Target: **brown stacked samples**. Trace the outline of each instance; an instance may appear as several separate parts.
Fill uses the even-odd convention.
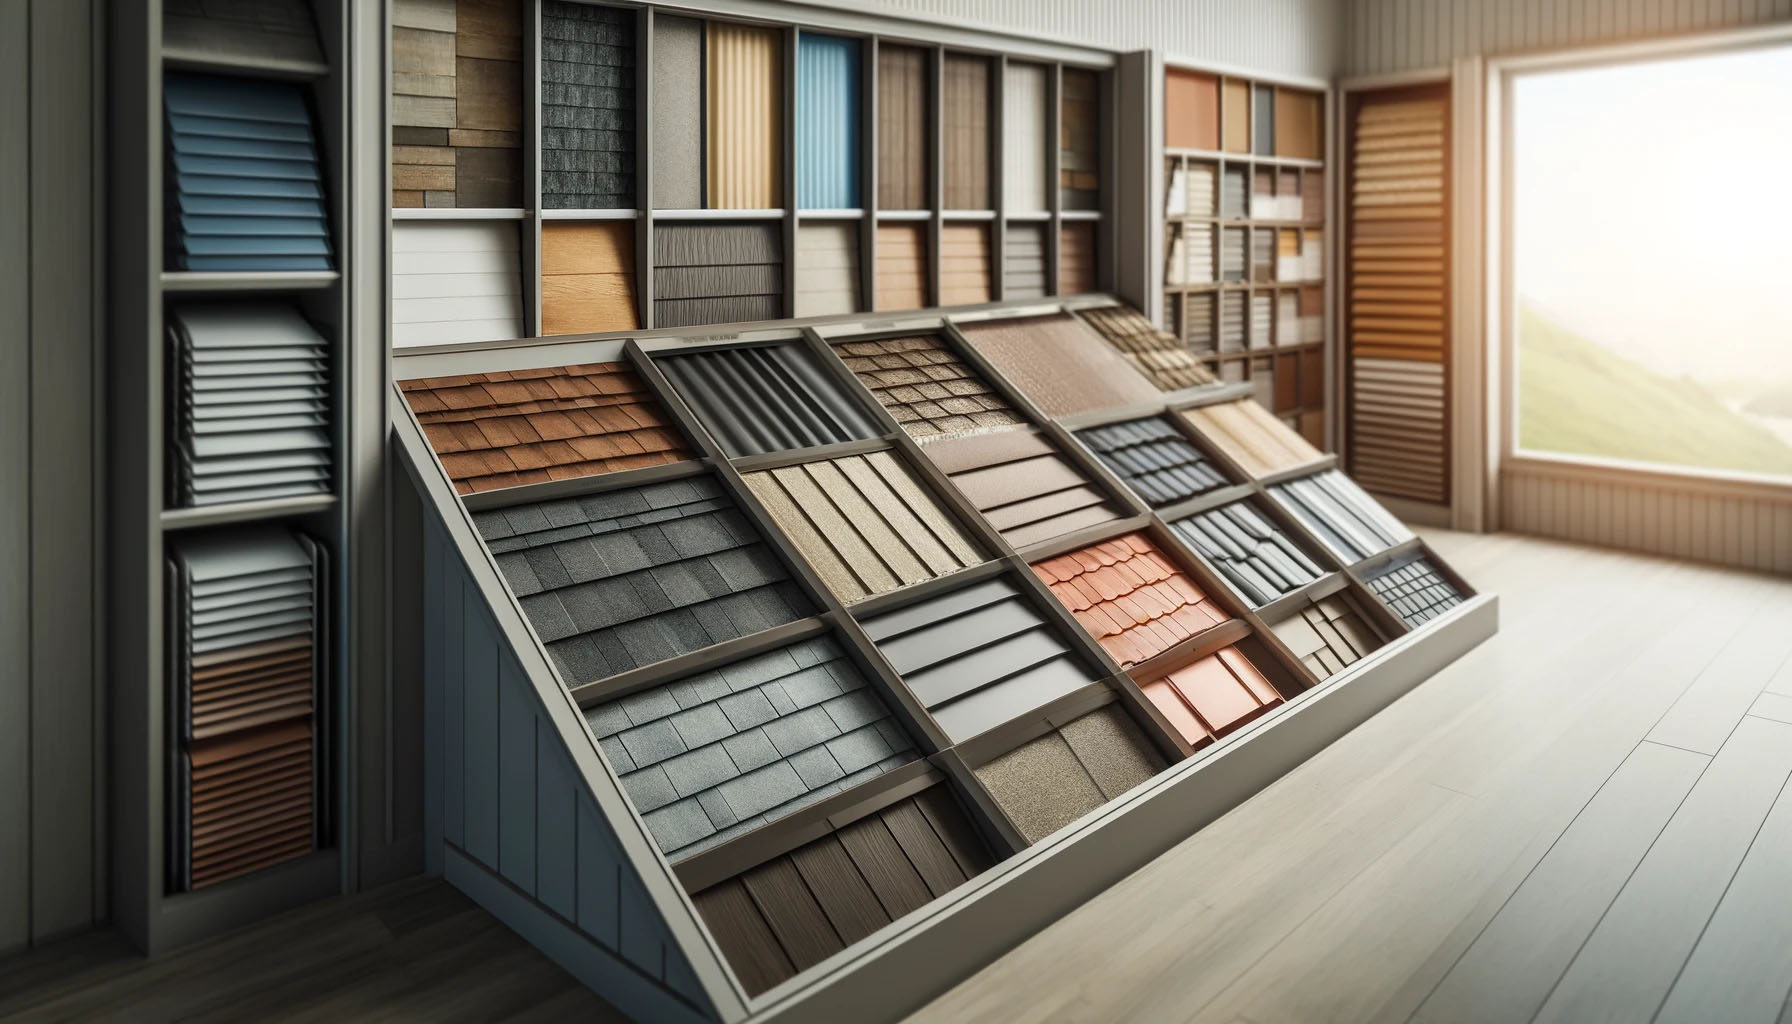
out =
[[[1078,315],[1137,369],[1162,391],[1172,391],[1216,383],[1215,376],[1196,361],[1191,351],[1174,336],[1158,328],[1136,310],[1127,305],[1078,310]]]
[[[393,207],[514,208],[523,206],[521,143],[522,109],[522,16],[520,0],[395,0],[392,12],[392,81]]]

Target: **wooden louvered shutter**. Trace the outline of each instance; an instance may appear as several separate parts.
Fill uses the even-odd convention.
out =
[[[1347,403],[1348,463],[1351,474],[1366,488],[1380,494],[1442,505],[1450,504],[1448,251],[1449,103],[1447,86],[1438,85],[1359,95],[1351,110],[1347,200],[1345,344],[1348,378]]]

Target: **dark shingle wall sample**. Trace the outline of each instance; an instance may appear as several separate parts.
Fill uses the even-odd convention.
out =
[[[1013,547],[1018,549],[1121,517],[1104,493],[1086,477],[1045,438],[1028,430],[1012,430],[991,434],[945,439],[927,445],[926,453]]]
[[[677,327],[777,319],[783,315],[783,258],[779,224],[770,222],[726,224],[694,223],[660,223],[654,227],[654,287],[656,327]]]
[[[1117,662],[1125,667],[1142,662],[1226,620],[1226,614],[1145,535],[1136,532],[1032,564],[1037,576]]]
[[[1026,422],[974,369],[966,364],[935,335],[837,342],[835,350],[891,415],[913,438],[924,439],[935,436],[998,430]]]
[[[957,801],[941,783],[693,895],[693,902],[748,994],[758,994],[943,895],[992,866],[994,859]]]
[[[595,736],[662,851],[678,861],[916,758],[913,744],[882,699],[832,638],[824,636],[751,657],[701,674],[630,694],[590,709],[586,715]]]
[[[1198,749],[1254,720],[1284,701],[1270,681],[1235,647],[1229,646],[1167,674],[1162,678],[1142,683],[1141,689],[1188,744]]]
[[[548,0],[541,9],[541,177],[543,206],[553,209],[618,209],[635,207],[635,11]]]
[[[1042,297],[1047,294],[1046,251],[1046,239],[1047,225],[1040,223],[1017,223],[1008,225],[1004,238],[1004,300],[1010,300]]]
[[[1419,556],[1392,564],[1364,580],[1371,590],[1410,626],[1416,627],[1463,601],[1464,597],[1425,557]]]
[[[167,0],[163,8],[163,53],[221,56],[253,62],[270,60],[320,63],[324,62],[307,0]]]
[[[657,356],[655,362],[729,457],[745,456],[873,438],[880,433],[871,416],[825,372],[808,350],[794,342]]]
[[[1272,629],[1287,647],[1321,680],[1350,665],[1380,646],[1380,641],[1352,603],[1342,595],[1332,595],[1308,605],[1280,623],[1272,624]]]
[[[1040,613],[1029,604],[1011,581],[999,578],[937,596],[866,620],[861,624],[894,669],[954,743],[969,738],[1097,680]]]
[[[1196,360],[1189,348],[1173,335],[1161,330],[1131,307],[1115,306],[1077,311],[1078,315],[1160,390],[1168,392],[1215,383],[1216,378]]]
[[[1168,765],[1135,722],[1112,703],[1002,755],[975,770],[978,777],[1029,842],[1036,843],[1164,770]]]
[[[167,268],[177,271],[304,271],[332,269],[333,261],[314,132],[302,87],[289,83],[170,72],[164,78],[167,143]]]
[[[1255,605],[1262,605],[1320,578],[1325,571],[1282,530],[1246,502],[1239,502],[1170,523],[1172,529]]]
[[[1111,470],[1154,507],[1164,507],[1227,485],[1228,481],[1217,467],[1184,435],[1165,419],[1154,417],[1082,430],[1077,435]]]
[[[1411,532],[1345,475],[1334,470],[1270,487],[1270,492],[1345,562],[1356,562],[1410,539]]]
[[[711,477],[698,477],[577,497],[524,504],[474,514],[476,525],[526,614],[569,686],[586,683],[802,618],[811,608],[782,565]]]

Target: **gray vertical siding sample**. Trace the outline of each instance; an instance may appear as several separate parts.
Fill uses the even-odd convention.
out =
[[[13,824],[0,831],[0,957],[25,947],[31,940],[32,775],[31,698],[36,682],[32,669],[33,581],[31,577],[33,414],[31,374],[17,371],[0,377],[0,482],[0,591],[0,678],[9,681],[0,687],[0,819]],[[8,267],[30,268],[31,236],[29,4],[0,6],[0,257]],[[32,337],[29,273],[12,273],[0,277],[0,319],[16,359],[22,354],[19,342]],[[70,690],[72,680],[58,679],[58,684]]]
[[[771,345],[659,356],[656,362],[692,410],[731,458],[873,438],[881,432],[862,404],[825,373],[806,349],[792,342]]]
[[[1004,300],[1022,299],[1043,297],[1047,292],[1047,259],[1046,232],[1049,226],[1044,223],[1018,223],[1007,226],[1004,244]]]
[[[672,327],[778,319],[783,316],[783,260],[780,224],[774,222],[660,224],[654,230],[654,286],[656,327]]]
[[[1275,156],[1275,90],[1273,86],[1259,84],[1253,87],[1253,119],[1252,124],[1253,154],[1260,156]]]
[[[653,205],[657,209],[697,209],[702,207],[703,157],[702,89],[703,85],[703,22],[655,13],[653,17],[652,107],[653,180],[651,184]]]
[[[541,170],[543,206],[554,209],[626,209],[635,207],[635,11],[623,9],[549,0],[541,10]]]

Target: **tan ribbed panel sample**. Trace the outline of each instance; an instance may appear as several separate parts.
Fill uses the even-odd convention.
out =
[[[1200,407],[1179,413],[1203,438],[1230,458],[1252,477],[1261,477],[1309,463],[1321,458],[1320,452],[1279,420],[1266,408],[1249,399]]]
[[[875,307],[879,311],[917,309],[928,305],[927,225],[915,223],[879,224],[876,230]]]
[[[635,304],[634,251],[634,221],[544,222],[541,235],[542,329],[543,336],[636,329],[639,325]]]
[[[1073,222],[1062,225],[1060,237],[1058,295],[1072,295],[1098,291],[1099,284],[1096,224],[1087,222]]]
[[[941,275],[939,305],[948,306],[983,303],[991,301],[992,271],[990,232],[988,224],[979,222],[968,224],[947,224],[942,226],[940,244]]]
[[[1225,79],[1221,86],[1221,117],[1222,147],[1226,152],[1248,153],[1251,147],[1250,108],[1250,88],[1248,83],[1234,79]]]
[[[1165,73],[1165,146],[1172,149],[1185,148],[1213,151],[1219,148],[1218,126],[1219,100],[1218,80],[1216,76],[1180,69],[1167,69]]]
[[[990,128],[989,109],[990,63],[986,58],[947,54],[944,63],[944,119],[942,127],[945,173],[944,208],[958,210],[991,209],[990,178]]]
[[[919,48],[880,44],[878,48],[878,208],[889,210],[929,209],[929,106],[928,61],[926,51]]]
[[[1323,158],[1323,97],[1317,93],[1280,87],[1275,90],[1275,114],[1276,156],[1316,160]]]
[[[855,222],[823,223],[803,223],[798,227],[795,257],[795,316],[803,317],[855,312],[859,310],[859,225]]]
[[[781,115],[783,103],[780,53],[782,34],[777,29],[707,22],[705,99],[706,111],[707,207],[718,209],[771,209],[782,207],[781,152],[783,141]]]
[[[1449,347],[1447,182],[1448,96],[1444,86],[1363,95],[1352,115],[1345,328],[1350,474],[1372,492],[1440,504],[1448,504],[1448,396],[1445,369]]]

